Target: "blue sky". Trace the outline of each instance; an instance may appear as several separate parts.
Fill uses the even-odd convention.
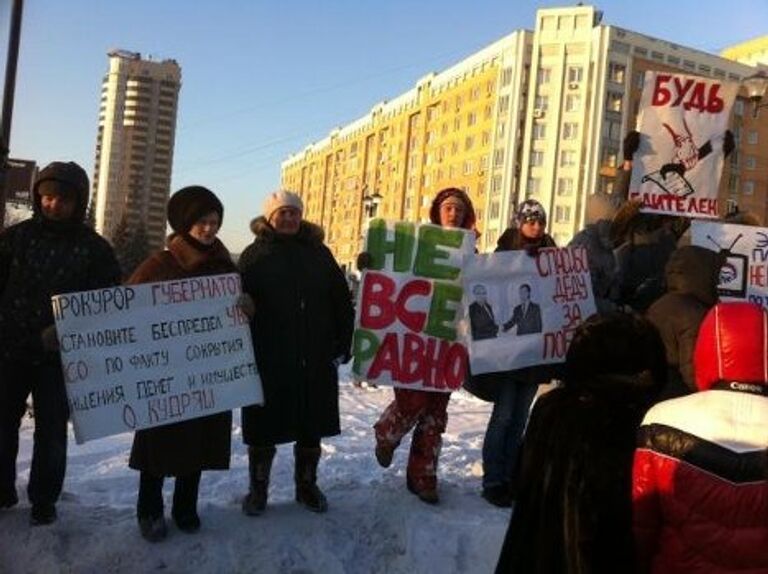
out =
[[[410,88],[419,77],[447,66],[516,29],[533,27],[536,8],[569,4],[564,2],[526,2],[518,0],[410,0],[373,1],[363,0],[226,0],[202,3],[178,0],[26,0],[11,144],[11,157],[36,159],[42,165],[57,158],[78,161],[92,174],[101,79],[107,68],[107,50],[118,47],[157,58],[175,58],[182,67],[183,85],[181,91],[172,190],[193,183],[205,185],[217,192],[226,206],[222,238],[232,251],[240,251],[251,239],[248,222],[259,213],[263,196],[279,184],[279,164],[289,154],[326,135],[331,129],[364,115],[377,101],[388,99]],[[711,52],[768,33],[768,1],[677,0],[630,2],[611,0],[596,4],[604,11],[604,22]],[[0,0],[0,69],[4,65],[10,0]]]

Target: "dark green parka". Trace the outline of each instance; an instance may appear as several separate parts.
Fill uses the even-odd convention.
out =
[[[335,435],[340,433],[338,401],[338,377],[334,359],[348,360],[353,329],[353,309],[349,290],[344,276],[330,251],[323,243],[323,230],[315,225],[303,220],[297,234],[290,236],[277,234],[264,217],[259,217],[250,224],[256,239],[242,254],[239,263],[243,279],[243,290],[253,298],[256,311],[251,325],[256,359],[264,390],[265,405],[243,408],[243,438],[248,445],[270,445]]]

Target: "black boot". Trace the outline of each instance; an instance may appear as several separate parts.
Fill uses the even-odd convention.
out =
[[[198,491],[201,474],[199,471],[189,475],[177,477],[175,483],[172,512],[172,516],[179,530],[188,533],[193,533],[199,530],[201,523],[196,509],[198,496]]]
[[[242,501],[242,510],[245,515],[250,516],[257,516],[264,512],[267,501],[269,481],[272,463],[277,449],[273,446],[269,447],[257,447],[249,446],[248,450],[249,464],[249,491]]]
[[[167,534],[167,528],[164,516],[164,509],[162,493],[164,477],[156,477],[146,472],[141,472],[137,508],[137,516],[142,537],[149,542],[158,542],[164,540]]]
[[[319,513],[327,512],[328,507],[327,499],[317,486],[316,482],[317,476],[317,468],[321,453],[321,447],[300,447],[296,444],[294,448],[295,462],[295,473],[296,501],[305,506],[308,510]]]

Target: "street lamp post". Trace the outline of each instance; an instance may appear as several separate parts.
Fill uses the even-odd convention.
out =
[[[8,52],[6,64],[2,111],[0,119],[0,230],[5,226],[6,188],[11,127],[19,46],[20,40],[23,0],[13,0],[11,15],[11,23],[9,35]]]
[[[758,118],[759,108],[768,107],[768,102],[762,103],[762,101],[768,87],[768,76],[764,71],[760,71],[744,79],[742,83],[747,92],[747,96],[753,105],[753,118]]]

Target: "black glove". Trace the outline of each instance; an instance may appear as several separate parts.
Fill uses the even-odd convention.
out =
[[[683,177],[686,171],[684,165],[681,163],[667,163],[662,166],[660,170],[660,174],[663,180],[666,180],[667,174],[671,172],[677,173],[681,177]]]
[[[372,257],[370,253],[364,251],[359,254],[356,261],[357,268],[360,272],[371,267],[372,261]]]
[[[639,146],[640,142],[640,133],[635,130],[628,132],[623,141],[623,159],[626,161],[632,161],[633,157]]]
[[[733,134],[730,130],[726,130],[724,137],[722,146],[724,157],[728,157],[732,152],[735,148],[735,140]]]

